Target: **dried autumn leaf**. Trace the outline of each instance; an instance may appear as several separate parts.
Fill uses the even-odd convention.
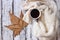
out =
[[[22,25],[23,23],[23,28],[27,26],[29,24],[24,21],[23,22]]]
[[[10,14],[10,19],[12,24],[18,24],[19,20],[19,18],[15,16],[15,15],[10,13],[9,16]]]
[[[18,28],[16,29],[20,28],[18,24],[14,25],[16,24],[7,26],[8,28],[12,30]]]
[[[10,15],[10,18],[12,25],[7,26],[7,28],[11,29],[12,31],[13,29],[14,36],[15,38],[15,36],[20,34],[21,30],[29,24],[27,23],[23,20],[23,16],[24,16],[21,10],[21,13],[20,18],[16,17],[13,13],[8,14]]]
[[[21,29],[15,29],[13,33],[14,33],[14,37],[15,36],[21,33],[20,32],[19,30]]]

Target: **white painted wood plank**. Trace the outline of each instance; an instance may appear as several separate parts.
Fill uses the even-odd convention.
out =
[[[3,16],[2,20],[3,24],[2,23],[3,27],[3,40],[13,40],[13,32],[6,27],[4,26],[6,25],[10,25],[11,23],[9,17],[9,10],[11,10],[12,3],[11,5],[12,1],[13,0],[2,0],[3,4],[2,2],[3,6],[2,4],[3,8],[2,12]]]
[[[22,9],[22,0],[17,0],[19,1],[15,0],[14,1],[14,14],[18,17],[20,17],[20,13]],[[22,30],[20,34],[20,35],[17,36],[13,39],[16,40],[25,40],[25,30]]]
[[[60,10],[60,0],[56,0],[57,6],[58,6],[58,10]]]
[[[31,32],[31,28],[30,30],[31,26],[32,25],[28,25],[26,28],[26,36],[27,40],[31,40],[30,36]]]
[[[0,1],[0,40],[1,40],[1,0]]]
[[[57,5],[58,10],[57,15],[57,16],[59,20],[59,25],[58,30],[58,34],[57,37],[58,35],[58,40],[60,40],[60,0],[55,0]]]

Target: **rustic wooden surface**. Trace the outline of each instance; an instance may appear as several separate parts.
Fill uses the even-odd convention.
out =
[[[2,3],[1,0],[0,1],[0,40],[39,40],[37,38],[32,36],[32,31],[31,33],[32,29],[32,27],[33,26],[29,25],[25,28],[23,29],[25,30],[22,30],[20,35],[17,35],[14,39],[13,35],[13,31],[5,27],[5,25],[10,25],[11,24],[9,16],[9,11],[12,10],[12,2],[13,0],[2,0]],[[20,0],[14,0],[14,13],[17,17],[19,17],[21,9],[23,9],[22,6],[23,2],[24,4],[23,0],[22,1]],[[60,0],[55,0],[57,4],[58,8],[58,12],[57,15],[59,19],[60,22]],[[59,29],[58,32],[59,35],[60,33],[59,32],[60,32]],[[59,40],[60,40],[59,36],[58,34],[58,37]],[[1,17],[1,15],[2,15],[2,16]],[[1,20],[2,20],[2,21],[1,22]],[[1,23],[2,23],[2,24],[1,25]],[[60,27],[59,28],[60,30]],[[1,34],[1,32],[2,32],[2,33]]]

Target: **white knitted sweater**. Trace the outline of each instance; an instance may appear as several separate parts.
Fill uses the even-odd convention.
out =
[[[24,5],[24,10],[27,10],[25,16],[24,14],[23,20],[30,24],[32,23],[33,26],[32,29],[33,27],[32,32],[33,36],[37,37],[39,40],[56,40],[56,34],[58,27],[58,20],[56,16],[57,10],[57,8],[55,2],[52,0],[48,0],[43,2],[41,1],[37,1],[29,2]],[[38,22],[30,17],[30,12],[33,8],[34,10],[34,8],[39,10],[41,12],[41,16],[38,20]],[[47,32],[46,33],[46,31],[47,31]]]

